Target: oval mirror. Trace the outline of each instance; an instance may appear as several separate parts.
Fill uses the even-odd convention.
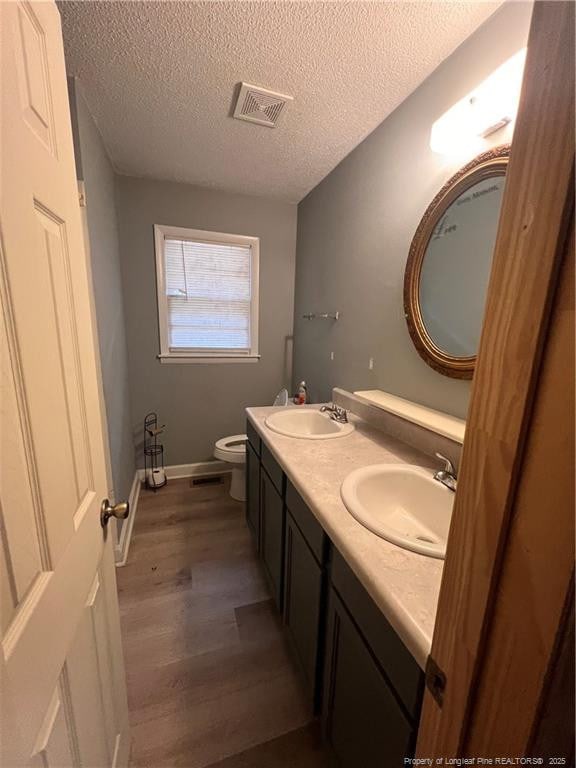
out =
[[[443,374],[458,378],[472,378],[483,320],[484,306],[497,230],[510,146],[504,146],[482,154],[466,165],[448,181],[426,210],[413,239],[406,268],[404,286],[405,313],[411,337],[421,357],[431,366]]]

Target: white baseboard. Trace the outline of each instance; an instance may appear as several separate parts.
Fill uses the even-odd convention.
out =
[[[136,470],[129,497],[130,513],[126,521],[122,527],[119,540],[116,545],[115,552],[116,566],[119,567],[126,564],[137,508],[141,485],[140,471]]]
[[[170,465],[165,467],[166,477],[169,479],[175,479],[199,476],[228,473],[232,470],[233,466],[227,462],[215,460],[209,461],[177,465]],[[143,483],[145,478],[144,469],[138,469],[140,479]]]
[[[131,742],[131,732],[127,723],[126,726],[121,733],[117,733],[112,763],[112,768],[127,768],[130,762]]]
[[[130,508],[130,515],[121,530],[120,538],[115,547],[116,566],[120,567],[126,564],[134,523],[141,486],[145,479],[144,469],[137,469],[135,475],[129,498]],[[175,479],[199,476],[207,476],[217,474],[223,474],[231,472],[233,465],[223,461],[212,460],[210,461],[187,464],[166,466],[165,471],[168,479]]]

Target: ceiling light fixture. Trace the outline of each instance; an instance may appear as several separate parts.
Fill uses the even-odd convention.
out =
[[[518,108],[526,54],[525,47],[501,65],[473,91],[458,102],[439,118],[432,126],[430,141],[430,146],[433,151],[440,154],[457,154],[480,151],[484,148],[483,139],[506,125],[514,122]]]

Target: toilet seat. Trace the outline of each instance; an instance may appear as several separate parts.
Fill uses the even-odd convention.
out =
[[[232,465],[227,471],[231,473],[230,488],[230,497],[237,501],[244,502],[246,497],[245,490],[246,484],[245,479],[246,449],[246,445],[248,438],[246,434],[241,434],[222,438],[215,443],[214,450],[214,458]],[[283,406],[287,407],[289,403],[288,393],[286,389],[282,389],[278,394],[274,402],[274,406]]]
[[[240,434],[223,438],[217,441],[215,445],[214,454],[215,458],[234,464],[244,464],[246,455],[246,443],[248,438],[246,434]]]

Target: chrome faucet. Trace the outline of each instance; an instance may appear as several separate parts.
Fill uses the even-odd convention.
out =
[[[333,403],[329,405],[325,405],[320,408],[320,412],[325,413],[329,413],[331,419],[337,422],[342,423],[348,423],[347,410],[341,407],[340,407]]]
[[[441,454],[439,453],[434,454],[445,463],[445,467],[434,474],[434,479],[440,482],[452,491],[455,492],[457,487],[457,478],[456,471],[451,461]]]

